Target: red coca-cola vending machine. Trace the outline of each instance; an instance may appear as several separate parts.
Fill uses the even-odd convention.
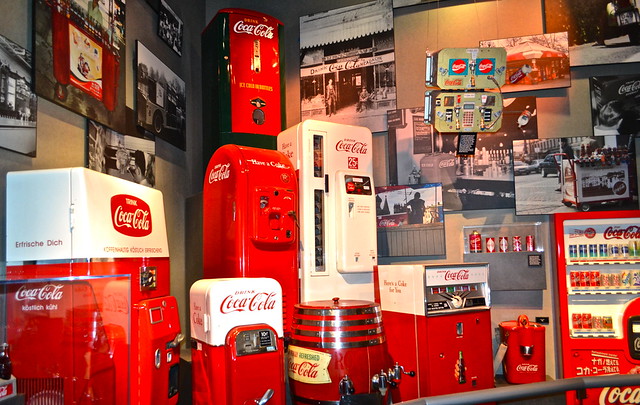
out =
[[[598,376],[617,374],[640,374],[640,211],[606,211],[600,212],[553,214],[556,241],[560,331],[562,354],[562,374],[563,378]],[[640,386],[592,388],[586,390],[586,398],[578,399],[573,391],[567,392],[567,404],[602,405],[635,403],[640,396]]]
[[[281,153],[277,151],[228,144],[221,147],[212,156],[207,169],[203,192],[203,278],[268,277],[276,279],[282,287],[285,333],[290,333],[294,305],[299,302],[298,265],[297,180],[291,162]]]
[[[286,397],[284,370],[284,346],[282,316],[282,292],[278,282],[270,278],[229,278],[225,279],[204,279],[196,282],[191,286],[190,297],[193,400],[194,405],[226,405],[265,404],[284,405]]]
[[[276,136],[285,126],[284,91],[284,54],[280,50],[283,45],[283,24],[273,17],[259,12],[243,9],[228,8],[219,10],[207,27],[201,32],[202,56],[204,121],[203,126],[205,163],[219,146],[227,144],[235,144],[272,149],[276,149]]]
[[[182,336],[176,300],[170,294],[169,256],[162,194],[157,190],[83,168],[58,169],[12,172],[7,175],[7,271],[1,285],[5,307],[6,341],[9,345],[14,374],[17,379],[18,392],[25,394],[27,403],[88,404],[174,404],[178,403],[179,352]]]
[[[465,263],[460,264],[426,265],[419,264],[401,265],[382,265],[376,267],[376,299],[380,304],[385,325],[389,353],[393,361],[403,366],[405,373],[415,372],[415,378],[401,377],[403,381],[392,392],[394,403],[423,397],[486,389],[495,387],[494,379],[490,300],[490,292],[488,282],[488,265],[484,263]]]
[[[302,301],[329,300],[333,298],[373,301],[373,269],[377,262],[376,206],[373,177],[372,135],[369,128],[314,120],[306,120],[301,123],[289,128],[278,135],[278,150],[290,159],[298,177],[300,202],[298,219],[300,230],[300,292]]]

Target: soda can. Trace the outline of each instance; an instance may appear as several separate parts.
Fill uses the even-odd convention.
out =
[[[578,256],[578,249],[577,245],[569,245],[569,257],[572,258],[577,258]]]
[[[482,251],[482,238],[479,232],[475,231],[473,231],[469,236],[469,242],[470,252],[473,253],[481,253]]]
[[[640,254],[640,253],[638,250],[640,247],[638,244],[638,241],[629,241],[628,244],[629,253],[629,257],[638,257]]]
[[[589,271],[581,271],[580,274],[580,279],[579,286],[581,287],[585,287],[589,286],[590,282],[590,278]]]
[[[613,258],[618,258],[620,253],[619,246],[618,244],[611,244],[609,245],[609,249],[610,257]]]
[[[595,287],[600,286],[600,272],[598,271],[590,271],[590,285],[591,287]]]
[[[570,271],[570,286],[573,287],[578,287],[580,284],[580,272],[578,271]]]
[[[588,256],[588,246],[585,244],[580,244],[578,248],[580,258],[587,258]]]
[[[495,239],[494,237],[487,237],[485,240],[486,252],[491,253],[495,252],[496,251],[495,248],[496,248]]]
[[[503,253],[506,252],[508,252],[508,237],[504,236],[500,236],[502,237],[499,237],[499,251]]]
[[[572,329],[582,329],[582,314],[572,314]]]
[[[611,279],[610,275],[606,273],[601,273],[600,276],[600,286],[605,287],[607,287],[611,285],[610,281]]]
[[[629,245],[627,244],[624,244],[620,245],[620,257],[624,258],[628,258],[629,256]]]
[[[613,327],[612,316],[603,316],[602,319],[603,325],[603,329],[613,329]]]
[[[625,279],[628,284],[628,272],[623,271],[620,273],[612,273],[611,276],[611,286],[618,287],[625,286]]]
[[[453,286],[447,286],[446,288],[446,292],[449,293],[455,293],[455,287]]]
[[[601,316],[593,316],[592,319],[592,325],[593,329],[603,329],[603,317]]]
[[[592,321],[592,315],[589,313],[583,313],[582,316],[582,328],[585,329],[591,329],[593,328]]]
[[[608,257],[609,249],[608,244],[599,244],[599,257]]]
[[[640,270],[634,270],[632,275],[633,277],[633,286],[636,287],[640,286]]]
[[[522,250],[522,246],[521,237],[519,236],[513,236],[512,239],[513,252],[521,252]]]
[[[588,246],[589,252],[589,257],[592,258],[598,257],[598,245],[596,244],[589,244],[589,248]]]
[[[532,235],[527,235],[526,238],[526,250],[529,251],[535,251],[535,237]]]

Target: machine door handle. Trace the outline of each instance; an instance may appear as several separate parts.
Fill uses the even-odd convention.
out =
[[[274,390],[270,388],[268,389],[267,389],[263,396],[258,400],[256,400],[256,404],[259,405],[263,405],[267,403],[272,397],[274,394]]]
[[[175,348],[180,346],[181,342],[185,339],[185,335],[181,333],[179,333],[175,336],[174,340],[168,343],[167,344],[167,349],[171,348]]]

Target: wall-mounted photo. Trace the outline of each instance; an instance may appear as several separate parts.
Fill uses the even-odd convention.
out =
[[[406,256],[445,255],[444,232],[444,217],[442,193],[442,184],[432,184],[376,187],[376,210],[378,234],[378,252],[380,256]]]
[[[37,96],[31,91],[32,75],[32,57],[30,52],[4,36],[0,35],[0,147],[33,157],[36,157],[36,132]]]
[[[395,58],[393,27],[393,12],[390,0],[380,0],[300,17],[300,85],[301,115],[303,120],[309,118],[367,127],[373,132],[386,131],[386,111],[396,107]]]
[[[173,10],[168,5],[165,0],[160,0],[160,9],[158,13],[158,35],[165,43],[179,55],[182,56],[183,26],[183,22]]]
[[[545,0],[544,5],[545,26],[546,32],[556,32],[567,31],[571,61],[571,66],[624,63],[640,61],[640,18],[637,1],[613,1],[605,0],[591,1],[569,0]]]
[[[186,150],[186,111],[185,82],[180,78],[153,54],[140,42],[136,40],[137,50],[137,84],[136,99],[137,125],[183,150]]]
[[[638,194],[634,136],[600,136],[594,137],[551,138],[532,140],[518,140],[513,142],[514,165],[519,162],[537,168],[515,178],[516,215],[532,215],[599,210],[638,209]]]
[[[125,2],[121,0],[36,0],[34,7],[35,76],[36,94],[79,114],[123,132],[126,125],[125,84]]]
[[[593,131],[593,135],[629,135],[640,134],[640,75],[624,75],[620,76],[612,76],[590,77],[591,102]]]
[[[444,210],[449,211],[506,208],[515,207],[513,184],[514,169],[511,160],[512,140],[517,139],[537,139],[537,113],[535,96],[503,99],[504,106],[502,126],[499,132],[478,134],[474,154],[466,157],[456,156],[458,144],[458,136],[454,134],[441,134],[434,130],[432,126],[424,123],[424,108],[419,108],[390,111],[388,119],[389,127],[389,176],[391,185],[441,183],[443,191]]]
[[[94,121],[88,120],[87,129],[87,168],[104,173],[150,187],[155,187],[156,181],[155,158],[155,141],[121,134]]]
[[[507,70],[505,83],[501,88],[502,93],[521,91],[568,87],[571,85],[570,76],[570,68],[568,38],[567,32],[556,33],[480,41],[480,47],[504,47],[507,54]]]

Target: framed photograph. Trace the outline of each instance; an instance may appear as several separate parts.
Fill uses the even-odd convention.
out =
[[[568,39],[568,32],[555,33],[491,40],[480,41],[480,47],[504,47],[507,54],[507,64],[506,83],[500,88],[503,93],[554,88],[570,87],[570,65]]]
[[[136,95],[137,125],[154,135],[169,142],[182,150],[186,150],[186,109],[185,82],[172,71],[154,55],[140,42],[136,40],[137,56],[137,84]]]
[[[638,209],[638,201],[637,172],[635,150],[635,136],[621,136],[550,138],[531,140],[517,140],[513,142],[514,164],[521,163],[529,169],[515,177],[515,198],[517,215],[533,215],[600,210]]]
[[[387,131],[386,111],[396,109],[395,56],[393,26],[393,12],[391,0],[379,0],[300,17],[300,96],[302,120],[310,118],[353,125],[367,126],[372,132]]]
[[[88,120],[87,129],[87,168],[138,183],[150,187],[155,187],[156,181],[155,158],[155,141],[121,134],[97,122]]]
[[[619,76],[612,76],[590,77],[591,104],[593,129],[593,135],[631,135],[640,134],[640,75],[623,75]]]
[[[125,59],[126,51],[125,28],[125,0],[54,0],[50,1],[36,0],[34,4],[35,82],[35,90],[38,95],[70,110],[119,131],[124,132],[126,125],[125,81]]]
[[[626,2],[612,2],[607,0],[591,1],[567,0],[545,0],[544,7],[545,28],[547,32],[554,32],[567,31],[571,66],[579,66],[603,64],[614,64],[640,61],[640,22],[638,18],[637,2],[631,2],[629,7],[622,5]]]
[[[32,60],[31,53],[17,44],[0,34],[0,147],[32,157],[36,157],[36,133],[37,95],[31,90],[32,80]]]
[[[512,141],[516,139],[537,139],[537,110],[535,97],[503,98],[503,117],[502,126],[498,132],[477,134],[473,156],[458,155],[459,136],[455,134],[446,134],[435,131],[432,126],[424,123],[424,108],[418,108],[390,111],[388,120],[389,126],[389,184],[425,184],[442,183],[443,205],[445,211],[477,210],[482,209],[511,208],[515,207],[513,184],[514,169],[511,163]]]
[[[158,14],[158,35],[165,43],[179,55],[182,56],[183,26],[183,22],[164,0],[160,0],[160,8]]]
[[[383,256],[406,256],[445,255],[444,230],[444,218],[442,188],[442,184],[437,183],[433,184],[390,186],[376,187],[376,208],[378,243],[378,255]]]

